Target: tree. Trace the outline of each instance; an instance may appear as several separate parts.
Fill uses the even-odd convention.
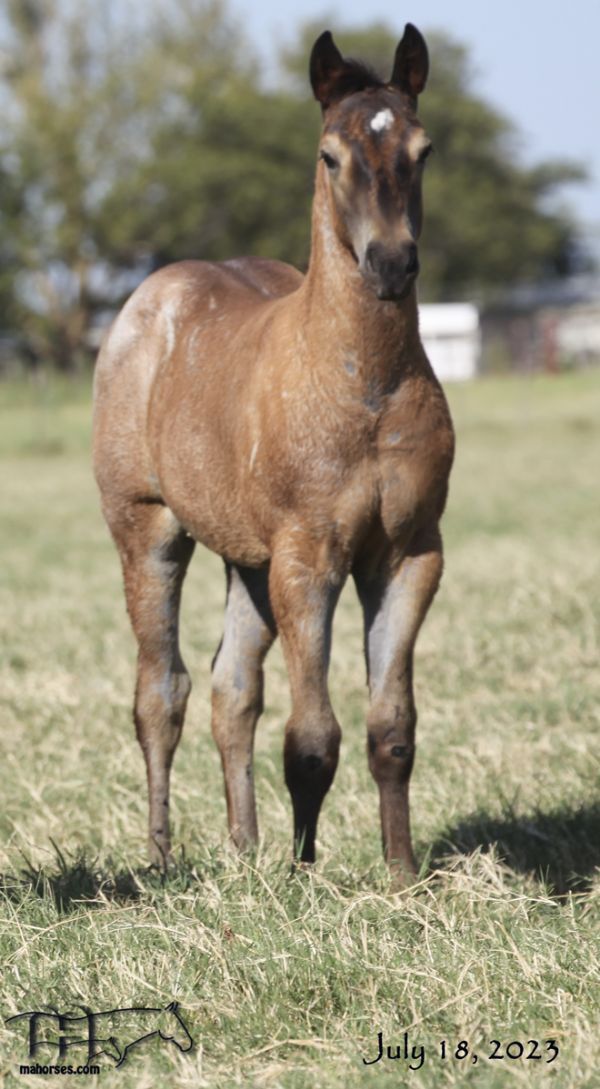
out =
[[[186,161],[190,106],[187,80],[195,50],[195,69],[208,95],[219,74],[226,85],[229,72],[240,72],[240,36],[225,15],[220,0],[205,3],[186,0],[169,20],[160,12],[148,14],[142,28],[111,19],[111,11],[86,0],[73,7],[59,0],[9,0],[2,92],[7,105],[6,135],[0,151],[0,167],[8,182],[0,195],[0,219],[6,223],[5,248],[13,267],[10,288],[12,320],[17,312],[20,326],[35,354],[67,369],[88,353],[85,335],[97,310],[117,304],[146,267],[170,249],[176,257],[186,235],[183,227],[173,236],[159,199],[161,165],[166,169],[169,198],[187,216],[186,191],[194,182]],[[161,158],[168,131],[179,145],[174,184],[168,173],[168,161]],[[253,69],[248,60],[243,77],[252,85]],[[16,204],[12,192],[21,192],[22,200]]]
[[[0,314],[3,318],[0,322],[0,335],[4,329],[17,328],[21,316],[15,295],[14,286],[15,269],[17,262],[17,247],[15,235],[15,226],[21,214],[22,208],[22,196],[13,176],[6,171],[0,162],[0,192],[2,196],[0,200]]]
[[[252,253],[302,263],[307,259],[308,219],[313,180],[318,121],[317,111],[307,113],[305,103],[293,94],[269,93],[261,88],[258,73],[237,58],[218,66],[201,63],[189,32],[179,42],[162,44],[163,92],[171,107],[156,119],[149,140],[149,153],[138,168],[121,177],[107,196],[103,218],[114,225],[120,215],[123,244],[150,245],[155,264],[196,257],[212,260]],[[177,44],[176,83],[164,72],[165,52]]]
[[[94,277],[100,256],[96,240],[96,194],[107,182],[102,156],[109,145],[107,90],[112,76],[106,42],[94,42],[85,2],[76,14],[59,13],[52,0],[9,0],[3,87],[7,122],[2,160],[8,180],[23,194],[19,206],[11,208],[10,235],[12,253],[16,266],[13,277],[13,303],[18,312],[21,328],[35,354],[66,368],[79,353],[94,306]],[[3,192],[2,211],[7,214],[6,196]]]

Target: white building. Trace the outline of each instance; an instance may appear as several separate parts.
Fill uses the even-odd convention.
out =
[[[481,349],[481,334],[478,309],[475,305],[468,303],[450,303],[446,304],[424,304],[419,306],[419,321],[421,337],[427,354],[439,381],[465,380],[473,377],[478,373]]]

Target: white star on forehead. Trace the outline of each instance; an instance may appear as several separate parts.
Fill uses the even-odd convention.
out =
[[[388,108],[380,110],[371,120],[370,125],[371,130],[378,132],[389,129],[393,123],[394,118],[392,111]]]

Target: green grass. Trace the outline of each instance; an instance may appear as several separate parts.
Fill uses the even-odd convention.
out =
[[[266,712],[258,733],[256,775],[263,842],[256,858],[238,860],[227,845],[220,767],[209,729],[209,664],[220,636],[224,589],[220,560],[198,549],[184,591],[183,648],[195,685],[172,780],[177,867],[166,883],[145,869],[146,784],[130,713],[134,676],[134,646],[124,608],[117,557],[101,519],[89,461],[89,390],[57,383],[0,386],[1,564],[0,570],[1,678],[0,955],[4,1016],[43,1006],[162,1006],[177,998],[197,1046],[190,1055],[155,1040],[141,1046],[118,1071],[101,1059],[103,1086],[246,1087],[455,1087],[555,1086],[588,1089],[600,1085],[600,948],[599,931],[600,797],[598,768],[600,567],[600,375],[591,373],[551,378],[488,380],[448,389],[458,435],[458,451],[445,523],[446,569],[443,584],[421,635],[417,653],[418,753],[412,788],[413,825],[423,879],[413,891],[393,894],[380,855],[376,792],[367,770],[364,749],[365,686],[358,610],[350,589],[344,593],[336,619],[330,690],[345,734],[338,776],[322,812],[318,866],[313,874],[289,874],[291,816],[282,776],[281,733],[290,701],[279,647],[268,660]],[[557,1061],[489,1060],[490,1042],[551,1038],[561,1047]],[[8,1085],[22,1084],[17,1064],[27,1061],[23,1029],[0,1025],[0,1068]],[[361,1057],[374,1057],[380,1029],[388,1041],[428,1048],[422,1069],[410,1072],[404,1060],[364,1066]],[[479,1061],[439,1058],[442,1041],[468,1040]]]

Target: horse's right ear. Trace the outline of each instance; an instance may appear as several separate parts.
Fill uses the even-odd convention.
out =
[[[311,84],[315,98],[319,101],[323,109],[327,109],[328,105],[339,96],[339,86],[343,81],[346,65],[345,61],[334,42],[331,32],[327,30],[321,34],[314,44],[311,54],[309,67]]]

